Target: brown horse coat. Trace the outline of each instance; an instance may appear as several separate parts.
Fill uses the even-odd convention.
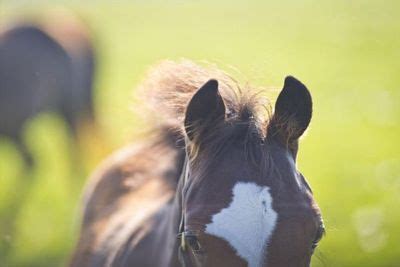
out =
[[[221,71],[205,69],[186,61],[179,63],[165,62],[152,71],[142,88],[148,91],[159,119],[159,126],[153,129],[158,134],[141,144],[127,147],[109,158],[92,176],[86,188],[84,200],[83,222],[80,237],[70,266],[151,266],[155,267],[196,266],[309,266],[312,253],[324,231],[320,211],[313,198],[311,190],[304,178],[296,169],[295,162],[298,146],[298,139],[307,127],[311,118],[311,97],[305,86],[292,77],[286,78],[284,88],[278,98],[273,118],[263,117],[257,109],[260,105],[257,96],[234,89],[237,83]]]

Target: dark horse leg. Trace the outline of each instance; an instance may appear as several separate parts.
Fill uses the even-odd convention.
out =
[[[33,169],[35,163],[32,154],[29,150],[20,134],[17,135],[13,137],[13,141],[21,155],[24,163],[25,172],[28,173]]]

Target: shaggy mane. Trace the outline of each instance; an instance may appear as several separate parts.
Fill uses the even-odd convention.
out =
[[[238,81],[233,78],[228,74],[210,64],[206,66],[201,66],[188,60],[182,60],[178,62],[167,60],[157,65],[150,70],[146,78],[139,88],[140,94],[145,97],[145,103],[149,109],[151,118],[155,121],[156,128],[176,131],[182,138],[185,136],[183,126],[184,117],[187,105],[194,94],[204,83],[211,79],[216,79],[219,83],[219,90],[225,102],[227,113],[227,120],[234,124],[252,124],[257,128],[262,136],[265,136],[265,131],[270,117],[271,111],[268,99],[261,95],[261,89],[253,88],[248,85],[241,86]]]
[[[155,134],[156,140],[166,141],[184,154],[185,144],[193,167],[199,169],[205,175],[211,164],[218,162],[218,157],[234,144],[242,145],[244,154],[247,160],[264,173],[269,170],[271,162],[261,144],[264,140],[271,116],[270,102],[260,93],[266,90],[252,87],[247,84],[241,86],[239,82],[226,73],[212,65],[202,66],[187,60],[176,62],[167,60],[162,62],[151,69],[146,78],[139,88],[139,93],[144,100],[143,104],[147,105],[149,112],[141,112],[148,116],[147,121],[152,120],[150,132]],[[190,146],[187,146],[186,135],[184,128],[184,119],[187,106],[192,97],[202,85],[211,79],[217,79],[219,86],[219,91],[224,101],[226,108],[226,121],[212,126],[212,131],[197,128],[201,134],[195,135],[194,139]],[[176,168],[182,168],[182,163],[178,163]],[[206,153],[199,153],[200,149]]]

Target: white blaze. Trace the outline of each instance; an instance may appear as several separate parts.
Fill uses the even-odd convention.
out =
[[[260,186],[254,183],[238,182],[233,188],[233,199],[229,206],[223,209],[218,213],[213,215],[211,224],[206,225],[206,233],[216,236],[225,240],[235,249],[237,254],[242,258],[247,261],[249,267],[258,267],[262,265],[265,259],[264,255],[266,251],[266,247],[273,232],[277,221],[277,214],[272,208],[272,199],[268,186]]]

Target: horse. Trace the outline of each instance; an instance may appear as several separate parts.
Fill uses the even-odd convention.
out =
[[[84,121],[94,121],[92,86],[95,64],[95,55],[89,37],[83,25],[63,23],[37,23],[26,21],[3,27],[0,31],[0,134],[10,138],[17,146],[28,166],[34,163],[31,155],[24,143],[22,135],[25,123],[38,114],[45,111],[53,111],[60,115],[67,123],[70,134],[76,137],[78,124]],[[61,34],[65,39],[60,39]]]
[[[156,117],[148,139],[126,146],[105,160],[93,174],[86,187],[83,199],[83,215],[80,235],[70,262],[70,267],[103,266],[175,267],[180,266],[247,266],[251,267],[272,266],[309,266],[314,251],[324,234],[324,226],[321,213],[308,183],[296,167],[299,139],[307,128],[312,117],[312,98],[306,86],[292,76],[286,77],[276,102],[273,115],[263,96],[249,85],[242,86],[230,76],[214,67],[204,67],[185,60],[180,62],[166,61],[154,68],[140,87],[147,92],[150,111]]]

